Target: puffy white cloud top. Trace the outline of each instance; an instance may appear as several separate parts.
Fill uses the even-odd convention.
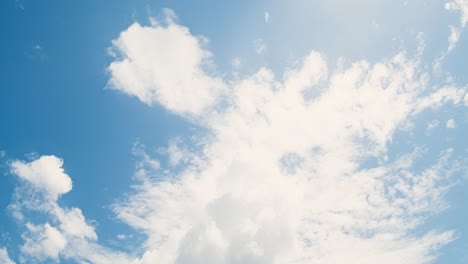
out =
[[[169,20],[167,26],[163,26],[157,23],[153,26],[145,26],[135,23],[120,34],[119,38],[113,41],[113,48],[122,57],[110,64],[108,69],[111,75],[110,87],[137,97],[146,104],[159,103],[169,110],[184,114],[200,114],[208,107],[213,107],[217,102],[218,97],[224,92],[225,86],[221,79],[208,75],[204,69],[211,63],[209,59],[211,54],[203,48],[203,38],[193,36],[188,29]]]
[[[69,176],[64,171],[62,167],[63,161],[55,156],[51,155],[52,156],[43,156],[31,162],[15,161],[11,163],[11,170],[12,172],[33,185],[38,189],[43,191],[49,195],[55,200],[56,200],[59,195],[69,192],[72,188],[72,182]]]

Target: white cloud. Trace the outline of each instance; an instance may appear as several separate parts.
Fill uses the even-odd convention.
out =
[[[11,172],[21,178],[26,180],[27,184],[16,189],[13,201],[9,208],[16,217],[19,223],[24,225],[26,229],[22,236],[24,243],[21,248],[21,254],[20,258],[22,262],[30,262],[36,260],[40,262],[52,260],[58,261],[62,257],[75,260],[79,262],[102,263],[114,262],[119,263],[130,263],[130,257],[126,254],[113,251],[97,244],[97,236],[94,229],[85,218],[79,208],[65,208],[58,206],[58,196],[72,190],[72,181],[62,168],[63,160],[54,156],[42,156],[29,162],[15,161],[10,164]],[[46,219],[46,223],[34,223],[33,219],[25,218],[32,215],[43,215],[37,219]],[[151,166],[151,160],[144,160],[148,162]]]
[[[456,27],[452,26],[450,26],[451,33],[448,39],[449,45],[447,52],[449,52],[454,49],[459,39],[460,35],[460,29]]]
[[[447,119],[446,126],[448,128],[455,128],[456,124],[454,119],[449,119],[448,121]]]
[[[2,158],[6,155],[6,151],[4,151],[0,150],[0,158]]]
[[[255,52],[259,55],[264,54],[266,52],[267,48],[267,46],[263,39],[259,38],[255,40],[254,39],[254,43],[253,41]]]
[[[207,74],[204,69],[210,62],[210,53],[202,48],[203,40],[192,35],[188,28],[175,24],[172,16],[166,15],[167,25],[165,26],[158,24],[148,27],[135,23],[126,30],[120,34],[119,38],[113,41],[114,52],[121,55],[122,59],[114,61],[108,68],[111,76],[109,83],[112,88],[137,97],[146,104],[159,103],[172,111],[182,114],[199,115],[206,109],[216,103],[217,98],[221,96],[225,89],[225,85],[221,79]]]
[[[269,12],[265,11],[264,16],[265,23],[268,23],[270,15]]]
[[[25,162],[16,160],[11,163],[11,171],[34,186],[35,187],[49,195],[55,200],[57,199],[59,195],[69,192],[72,187],[72,182],[70,178],[64,171],[62,167],[64,161],[54,156],[43,156],[38,159],[30,162]]]
[[[46,223],[42,226],[38,226],[31,224],[26,224],[29,231],[28,235],[23,237],[25,241],[24,245],[21,248],[22,253],[32,256],[38,260],[42,262],[49,258],[56,260],[58,260],[59,254],[65,247],[67,243],[66,238],[62,235],[60,231]]]
[[[428,133],[429,133],[433,130],[438,127],[440,122],[438,121],[440,120],[435,119],[433,120],[427,124],[426,131]]]
[[[8,254],[7,249],[3,247],[4,248],[0,248],[0,263],[5,264],[15,264],[15,262],[11,260]]]
[[[445,5],[445,9],[450,10],[458,10],[460,13],[460,23],[463,28],[468,22],[468,1],[466,0],[453,0],[455,1],[447,2]]]
[[[412,172],[412,162],[422,154],[411,154],[370,169],[359,169],[359,161],[371,157],[386,160],[386,149],[395,131],[409,119],[426,109],[439,107],[447,102],[461,103],[466,90],[446,87],[433,91],[429,88],[427,75],[419,63],[401,53],[388,60],[373,64],[362,60],[329,73],[327,64],[320,53],[312,52],[301,61],[298,67],[287,70],[281,79],[277,79],[270,70],[264,68],[248,78],[233,83],[226,111],[209,114],[201,124],[213,132],[213,137],[195,139],[205,143],[199,151],[201,158],[177,172],[167,180],[150,180],[163,172],[144,173],[137,191],[114,207],[117,216],[129,225],[147,235],[146,247],[147,251],[137,263],[152,263],[157,260],[166,263],[278,263],[285,262],[308,263],[340,263],[352,259],[359,263],[424,263],[435,259],[434,251],[453,239],[453,231],[431,232],[423,236],[415,236],[410,232],[421,223],[420,217],[435,213],[444,208],[443,195],[447,187],[441,183],[447,180],[454,171],[448,170],[453,150],[442,152],[439,161],[419,173]]]

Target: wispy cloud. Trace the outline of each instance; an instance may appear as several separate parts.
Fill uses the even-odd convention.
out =
[[[440,55],[438,59],[436,59],[433,65],[433,69],[436,71],[440,71],[441,65],[445,59],[455,48],[460,38],[461,31],[465,27],[468,22],[468,0],[456,0],[451,2],[447,2],[445,5],[445,10],[455,10],[460,12],[460,26],[449,25],[450,33],[448,39],[448,46],[446,50]]]
[[[447,119],[446,126],[448,128],[455,128],[456,124],[454,119],[449,119],[448,121]]]
[[[263,39],[259,38],[255,40],[254,39],[254,43],[253,41],[255,52],[259,55],[264,54],[266,52],[267,48],[267,46]]]
[[[440,120],[435,119],[433,120],[427,124],[426,131],[427,134],[431,133],[431,131],[438,127],[440,122],[438,121]]]
[[[456,0],[448,2],[445,5],[445,9],[450,10],[455,10],[459,12],[460,12],[460,23],[461,27],[464,27],[468,22],[468,1],[466,0]]]

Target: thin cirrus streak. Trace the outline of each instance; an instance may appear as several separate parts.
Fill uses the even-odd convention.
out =
[[[42,156],[30,161],[15,161],[10,164],[11,172],[27,182],[16,190],[10,210],[25,225],[24,244],[21,248],[21,259],[40,261],[66,259],[95,263],[405,263],[428,263],[435,259],[438,249],[456,239],[455,230],[432,230],[414,233],[428,218],[447,207],[443,197],[453,184],[455,176],[466,171],[466,159],[457,155],[454,148],[443,148],[428,166],[421,168],[414,165],[427,154],[427,147],[417,146],[402,154],[389,155],[396,133],[411,133],[411,123],[423,114],[434,115],[445,106],[467,107],[468,103],[467,87],[448,82],[434,86],[434,73],[427,70],[420,58],[422,47],[414,56],[404,51],[374,64],[363,60],[348,64],[341,62],[331,71],[323,53],[312,51],[279,77],[266,67],[249,76],[233,80],[210,73],[206,66],[212,64],[210,52],[204,49],[204,40],[191,34],[190,29],[174,22],[172,11],[166,22],[145,26],[135,23],[121,33],[113,43],[112,51],[120,56],[109,65],[109,87],[135,97],[148,105],[159,104],[168,110],[205,129],[205,133],[189,139],[171,141],[166,151],[169,163],[164,166],[147,152],[142,143],[137,142],[132,151],[138,160],[135,175],[136,184],[131,192],[111,206],[117,218],[145,236],[141,252],[131,253],[108,248],[100,244],[94,227],[83,215],[81,209],[61,207],[57,200],[72,189],[71,178],[62,170],[63,160],[54,156]],[[46,223],[31,223],[25,218],[31,210],[48,216]],[[456,1],[445,8],[464,11],[464,2]],[[9,259],[6,250],[0,248],[0,259]],[[460,38],[449,38],[450,51]],[[467,23],[462,15],[461,29]],[[433,130],[439,122],[430,125]],[[30,200],[29,193],[36,193]]]

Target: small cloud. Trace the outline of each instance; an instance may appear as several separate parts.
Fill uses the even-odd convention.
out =
[[[42,61],[46,60],[48,58],[45,52],[43,47],[39,44],[36,44],[32,46],[30,50],[26,52],[26,56],[31,60],[35,60]]]
[[[259,55],[263,54],[265,53],[267,48],[266,44],[263,39],[259,38],[255,40],[254,41],[255,52]]]
[[[239,69],[240,65],[241,65],[241,61],[239,57],[235,57],[232,61],[231,64],[234,70],[235,68],[236,70]]]
[[[0,150],[0,158],[3,158],[6,154],[6,152],[2,150]]]
[[[454,26],[450,25],[451,34],[450,35],[448,39],[449,45],[447,52],[449,52],[454,49],[459,39],[460,35],[460,29]]]
[[[127,236],[124,234],[118,234],[117,237],[119,240],[124,240]]]
[[[265,23],[268,23],[269,17],[270,17],[269,12],[265,11],[264,15]]]
[[[26,181],[39,190],[50,196],[53,200],[57,200],[57,197],[68,192],[72,189],[72,179],[64,172],[63,165],[63,160],[53,155],[51,156],[42,156],[39,158],[30,162],[25,162],[16,160],[11,163],[11,172]]]
[[[455,128],[456,124],[454,119],[449,119],[446,123],[446,127],[449,128]]]
[[[435,119],[433,120],[427,124],[426,133],[428,134],[437,127],[438,127],[440,123],[439,120]]]

